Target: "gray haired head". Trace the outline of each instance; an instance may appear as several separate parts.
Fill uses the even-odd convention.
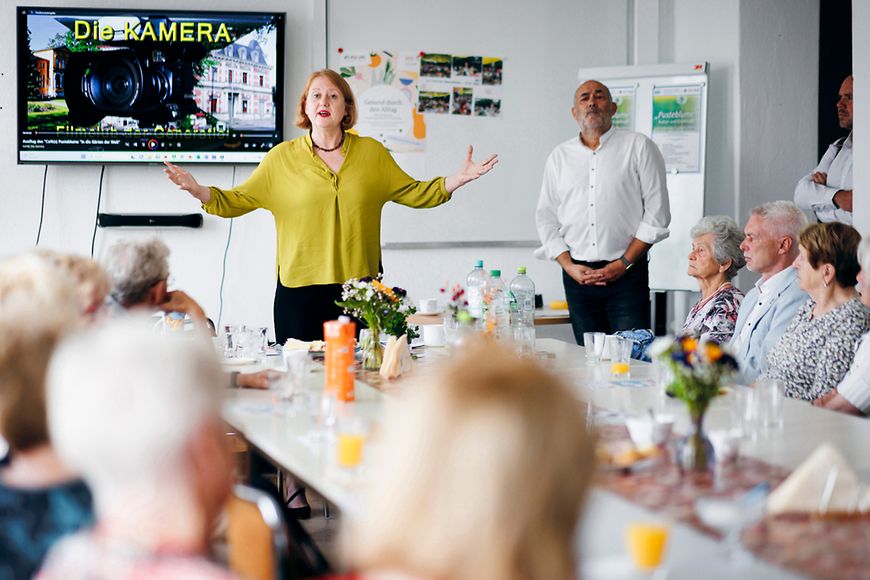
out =
[[[777,237],[790,236],[796,247],[799,234],[808,223],[806,215],[797,205],[790,201],[778,200],[763,204],[754,208],[750,212],[751,216],[757,216],[763,219],[766,227],[772,229]]]
[[[708,234],[712,234],[712,249],[715,260],[721,265],[726,264],[730,258],[731,264],[725,274],[727,279],[731,280],[745,264],[745,259],[740,246],[745,236],[732,217],[721,216],[705,216],[691,229],[690,234],[692,239]]]
[[[165,243],[155,237],[144,241],[120,240],[109,248],[103,262],[104,267],[112,282],[111,296],[126,308],[143,303],[154,285],[168,278],[169,272],[168,257],[170,252]]]

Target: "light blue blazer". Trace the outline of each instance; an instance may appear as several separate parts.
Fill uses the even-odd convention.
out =
[[[798,309],[810,297],[799,287],[796,270],[789,266],[786,280],[776,296],[768,302],[766,308],[751,330],[748,340],[737,349],[735,354],[741,368],[743,380],[749,383],[753,383],[766,368],[767,354],[775,345],[788,327]],[[759,290],[754,286],[746,295],[740,307],[731,344],[734,346],[751,312],[759,301]]]

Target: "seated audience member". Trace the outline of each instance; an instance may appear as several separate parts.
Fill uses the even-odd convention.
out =
[[[204,311],[190,296],[181,290],[168,291],[169,266],[168,261],[169,249],[162,241],[156,238],[142,241],[121,240],[113,244],[108,250],[103,263],[113,285],[110,294],[115,309],[175,312],[187,315],[196,323],[206,325],[207,321]]]
[[[783,381],[786,396],[811,401],[823,396],[840,383],[852,363],[857,342],[870,327],[870,308],[862,304],[855,288],[859,268],[857,254],[860,235],[854,228],[838,222],[808,225],[799,236],[799,255],[794,264],[801,287],[811,298],[800,308],[786,331],[768,355],[768,369],[760,376]]]
[[[105,270],[95,261],[88,257],[45,250],[40,250],[39,254],[69,275],[77,288],[80,316],[85,323],[90,323],[97,320],[111,288],[111,283]]]
[[[815,405],[850,414],[864,416],[870,414],[870,332],[866,332],[861,340],[855,353],[852,365],[845,377],[832,391],[814,401]],[[861,300],[864,305],[870,307],[870,262],[870,237],[864,237],[859,246],[858,253],[861,269],[857,277],[862,291]]]
[[[45,403],[45,375],[52,352],[61,335],[76,325],[78,305],[75,289],[48,261],[34,254],[25,254],[0,261],[0,435],[9,445],[8,461],[0,465],[0,579],[32,578],[49,549],[59,538],[91,523],[93,518],[91,495],[84,483],[58,458],[49,440]]]
[[[361,574],[352,578],[412,578],[422,580],[504,580],[538,578],[565,580],[576,578],[575,533],[593,466],[593,454],[582,405],[566,385],[532,361],[520,359],[494,345],[472,347],[442,373],[429,388],[419,390],[392,411],[380,436],[383,448],[379,450],[363,510],[352,522],[345,539],[350,563]]]
[[[745,263],[743,252],[740,248],[744,236],[733,219],[727,216],[708,216],[701,219],[691,230],[692,249],[688,256],[688,275],[697,279],[701,293],[701,299],[691,308],[681,333],[697,336],[702,339],[711,339],[723,344],[731,339],[743,293],[730,282]]]
[[[799,309],[809,297],[800,287],[793,264],[798,255],[798,236],[807,223],[804,212],[790,201],[774,201],[752,209],[744,230],[745,237],[741,245],[748,270],[761,274],[760,278],[746,296],[741,304],[731,344],[740,366],[743,379],[749,383],[754,382],[766,367],[767,354],[781,337]]]
[[[197,335],[186,341],[171,341],[150,331],[141,321],[121,318],[68,339],[59,346],[49,368],[47,402],[51,436],[62,459],[80,472],[94,493],[96,523],[93,531],[79,532],[60,541],[50,552],[38,577],[49,579],[82,578],[97,579],[132,578],[167,579],[171,578],[224,579],[232,576],[206,558],[209,533],[231,490],[231,462],[221,426],[221,372],[211,342]]]

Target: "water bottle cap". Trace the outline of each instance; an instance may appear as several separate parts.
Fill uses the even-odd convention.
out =
[[[494,269],[490,271],[490,275],[495,278],[496,278],[500,277],[501,273],[502,272],[498,269]]]
[[[527,272],[527,270],[525,266],[520,266],[522,267],[518,267],[517,272],[520,275],[525,275]]]
[[[477,260],[476,263],[475,267],[479,268],[483,268],[483,260]]]

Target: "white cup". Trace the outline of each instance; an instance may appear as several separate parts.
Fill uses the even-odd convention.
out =
[[[419,326],[422,330],[422,338],[425,346],[430,347],[440,347],[445,345],[445,334],[443,325],[435,325],[428,324]]]
[[[438,312],[438,298],[426,298],[424,299],[418,299],[418,312],[421,314],[433,314]]]

